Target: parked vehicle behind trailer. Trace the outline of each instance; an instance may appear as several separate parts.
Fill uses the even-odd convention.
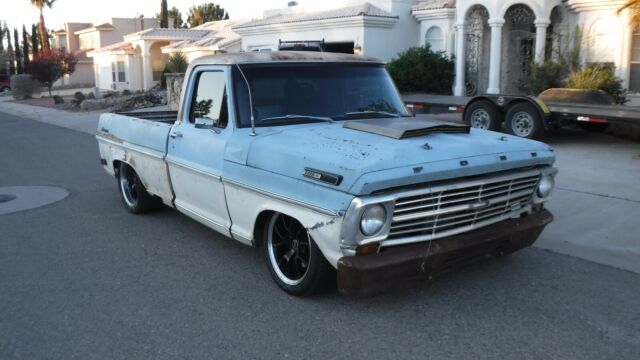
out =
[[[410,116],[382,62],[362,56],[316,52],[257,52],[216,55],[195,60],[188,68],[179,113],[102,114],[97,136],[102,164],[107,172],[115,177],[125,209],[137,214],[151,211],[164,204],[243,244],[262,248],[268,269],[279,288],[297,296],[319,291],[337,279],[338,289],[346,295],[365,296],[433,277],[453,267],[480,258],[504,255],[531,245],[553,217],[543,206],[550,196],[555,174],[553,150],[546,144],[451,123]]]
[[[0,93],[11,91],[10,75],[0,75]]]

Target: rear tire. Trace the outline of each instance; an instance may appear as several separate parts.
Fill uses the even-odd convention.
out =
[[[162,202],[148,193],[145,188],[142,182],[132,167],[125,163],[120,163],[117,179],[122,202],[125,208],[130,212],[136,214],[141,214],[151,212],[157,210],[162,207]]]
[[[487,100],[480,100],[473,103],[466,109],[464,121],[472,127],[492,131],[498,131],[501,129],[502,121],[502,114],[496,107],[494,104]]]
[[[539,138],[545,133],[544,125],[541,117],[534,107],[527,103],[520,103],[511,107],[506,114],[505,123],[507,131],[511,134],[522,138],[533,139]]]
[[[280,213],[274,213],[265,225],[263,246],[265,257],[269,271],[273,279],[279,287],[288,293],[297,296],[317,294],[328,289],[331,283],[335,283],[336,276],[335,271],[327,261],[304,226],[294,218]]]

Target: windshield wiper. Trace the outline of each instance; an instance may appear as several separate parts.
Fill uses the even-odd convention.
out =
[[[340,116],[341,117],[348,117],[346,118],[355,117],[374,117],[383,118],[392,117],[394,118],[403,117],[405,116],[399,114],[382,111],[358,111],[356,112],[348,112]]]
[[[314,116],[310,115],[289,114],[282,116],[271,117],[262,119],[257,123],[260,124],[267,122],[277,122],[287,120],[293,120],[297,119],[304,120],[312,120],[316,121],[329,122],[333,123],[335,121],[328,117]]]

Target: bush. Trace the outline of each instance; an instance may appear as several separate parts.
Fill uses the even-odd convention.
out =
[[[541,64],[532,64],[530,75],[520,81],[520,89],[530,95],[537,95],[546,90],[552,88],[562,88],[570,72],[570,68],[563,62],[557,62],[548,60]]]
[[[74,97],[77,102],[79,103],[86,99],[85,95],[82,92],[78,91],[74,93]]]
[[[617,104],[623,104],[627,102],[627,90],[622,87],[622,80],[615,76],[615,68],[609,65],[595,64],[586,67],[570,76],[567,81],[567,88],[584,89],[601,90],[612,96]]]
[[[30,75],[23,74],[19,75],[15,75],[11,76],[10,80],[11,84],[12,92],[14,99],[21,100],[25,99],[32,98],[38,87],[35,81],[31,77]]]
[[[126,89],[122,91],[122,95],[125,96],[131,95],[131,91],[127,89]]]
[[[169,72],[174,73],[185,73],[188,66],[188,62],[187,58],[182,52],[177,52],[170,55],[167,62],[166,68]]]
[[[554,52],[553,56],[556,60],[547,60],[542,64],[532,63],[529,75],[522,79],[519,84],[519,89],[530,95],[537,95],[546,90],[552,88],[563,88],[569,75],[580,70],[581,66],[581,57],[583,41],[583,33],[582,28],[577,26],[572,33],[568,34],[562,39],[563,47]]]
[[[401,92],[423,92],[436,94],[451,95],[454,77],[454,63],[453,59],[448,57],[442,52],[433,52],[428,45],[424,47],[413,47],[399,54],[398,57],[391,60],[387,67],[390,74]]]
[[[53,98],[55,104],[63,104],[65,103],[64,99],[60,96],[58,95],[54,95]]]
[[[94,93],[95,92],[89,92],[88,94],[87,92],[86,98],[89,99],[95,99],[96,97]]]

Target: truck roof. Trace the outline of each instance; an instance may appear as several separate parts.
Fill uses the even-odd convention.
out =
[[[245,64],[268,63],[276,63],[280,62],[284,63],[299,62],[329,62],[333,63],[338,62],[355,63],[384,64],[384,62],[375,58],[364,56],[358,56],[349,54],[320,52],[296,51],[263,51],[257,52],[225,53],[201,57],[192,61],[190,67],[201,65],[226,65]]]

